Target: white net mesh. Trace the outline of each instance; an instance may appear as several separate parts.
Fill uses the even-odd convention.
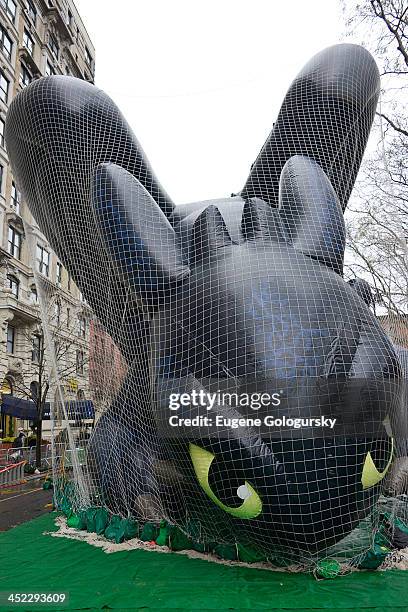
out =
[[[62,489],[71,478],[71,502],[76,511],[99,505],[115,515],[144,522],[166,519],[197,541],[247,545],[259,551],[270,560],[285,560],[312,566],[319,558],[336,555],[352,563],[372,545],[384,504],[389,515],[405,516],[404,498],[379,498],[394,454],[400,452],[406,437],[403,368],[396,351],[370,307],[370,292],[364,281],[347,284],[343,277],[345,234],[343,213],[355,181],[375,112],[379,91],[379,74],[373,58],[363,48],[340,44],[314,56],[291,84],[273,129],[252,168],[240,195],[176,207],[158,182],[129,126],[108,96],[90,84],[69,77],[51,76],[32,83],[13,101],[7,118],[6,137],[14,175],[40,228],[82,292],[93,313],[89,350],[90,390],[98,417],[85,455],[79,455],[77,438],[70,424],[58,355],[49,361],[61,388],[54,405],[53,419],[66,425],[55,467]],[[52,323],[48,314],[56,296],[42,283],[43,323],[51,347]]]

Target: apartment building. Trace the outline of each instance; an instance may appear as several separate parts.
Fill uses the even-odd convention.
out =
[[[71,75],[92,82],[94,78],[95,50],[75,5],[71,0],[0,0],[0,288],[0,385],[2,397],[13,395],[27,400],[38,392],[39,363],[42,343],[46,346],[41,332],[39,294],[45,295],[55,351],[61,355],[59,370],[66,401],[86,400],[89,392],[88,373],[88,354],[91,313],[80,292],[36,225],[19,191],[11,171],[5,147],[4,134],[5,118],[8,107],[14,97],[34,79],[53,74]],[[0,437],[16,435],[16,428],[22,424],[16,417],[2,412],[0,419]],[[56,391],[55,385],[48,390],[47,401],[53,402]]]

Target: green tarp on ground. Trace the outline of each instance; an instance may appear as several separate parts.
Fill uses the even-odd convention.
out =
[[[69,603],[67,607],[46,606],[48,610],[64,609],[77,610],[93,609],[134,610],[158,609],[201,610],[303,610],[408,611],[408,572],[397,571],[356,573],[330,581],[315,581],[311,575],[281,573],[221,565],[176,554],[166,554],[141,550],[126,551],[109,554],[84,542],[42,535],[44,531],[57,530],[54,524],[55,514],[48,514],[0,534],[0,591],[37,592],[69,592]],[[33,610],[41,608],[9,606],[0,610]]]

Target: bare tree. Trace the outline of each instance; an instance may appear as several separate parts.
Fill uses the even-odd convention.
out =
[[[31,363],[31,379],[30,383],[22,379],[16,381],[15,388],[20,395],[34,402],[36,409],[35,429],[36,433],[36,465],[39,469],[41,465],[41,445],[43,422],[47,400],[51,389],[56,389],[58,385],[65,385],[72,376],[82,372],[86,366],[88,359],[88,350],[85,350],[82,328],[77,317],[70,318],[62,317],[60,297],[56,294],[48,301],[46,310],[47,318],[46,324],[48,334],[44,333],[43,323],[39,321],[24,331],[26,342],[32,346]]]
[[[389,313],[406,316],[408,303],[408,140],[407,102],[408,84],[408,5],[406,0],[342,0],[348,32],[372,52],[379,66],[382,80],[381,98],[368,155],[363,165],[350,208],[351,213],[348,217],[349,246],[351,253],[347,259],[350,276],[364,276],[373,287],[377,300]]]

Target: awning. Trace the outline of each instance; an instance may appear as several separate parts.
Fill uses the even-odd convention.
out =
[[[2,399],[2,403],[0,409],[1,413],[9,415],[26,420],[36,420],[37,410],[34,401],[22,399],[8,394],[4,394]],[[69,420],[94,419],[95,413],[93,402],[89,400],[83,400],[81,401],[72,401],[66,402],[66,407]],[[43,420],[50,420],[50,404],[47,402],[44,407]]]
[[[36,406],[34,402],[30,400],[25,400],[9,394],[4,394],[2,400],[1,409],[1,413],[20,418],[26,420],[35,420],[37,413]]]
[[[70,401],[66,402],[66,407],[68,415],[68,419],[70,420],[93,419],[95,415],[95,411],[94,406],[92,401],[88,400],[82,400],[80,401]]]

